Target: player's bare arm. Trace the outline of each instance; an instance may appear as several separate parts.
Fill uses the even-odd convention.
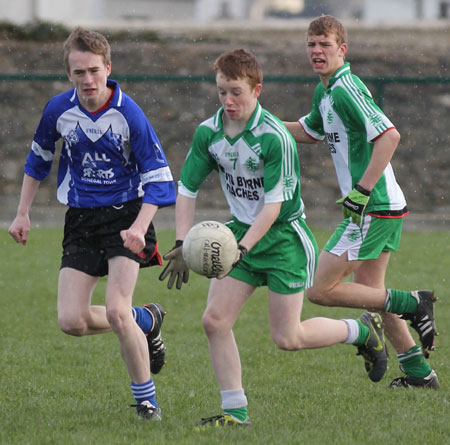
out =
[[[302,143],[313,144],[317,142],[317,141],[310,136],[305,132],[303,127],[299,121],[294,121],[296,122],[284,122],[285,125],[293,137],[296,142]]]
[[[178,194],[177,198],[176,207],[176,240],[183,240],[191,227],[193,226],[194,220],[195,209],[196,199],[184,195]]]
[[[16,216],[8,231],[8,232],[16,242],[26,245],[27,240],[30,229],[30,222],[29,213],[36,193],[41,182],[26,174],[24,176],[19,204]]]
[[[129,229],[120,231],[121,236],[124,241],[124,246],[136,254],[140,253],[145,247],[145,235],[152,220],[157,211],[158,207],[152,204],[147,203],[143,203],[136,219]]]
[[[265,235],[279,215],[281,207],[282,202],[277,202],[275,203],[269,203],[265,204],[259,214],[258,214],[250,228],[240,242],[240,245],[244,246],[248,251]]]
[[[400,134],[394,127],[384,133],[375,140],[371,160],[364,174],[358,184],[370,192],[378,181],[387,166],[391,160],[400,140]]]

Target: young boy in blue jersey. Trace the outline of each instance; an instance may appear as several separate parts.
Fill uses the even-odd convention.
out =
[[[414,387],[439,389],[438,376],[426,360],[434,348],[436,329],[434,315],[435,294],[429,290],[406,291],[395,289],[386,289],[385,276],[391,252],[397,251],[400,243],[403,217],[407,214],[406,201],[395,177],[390,161],[399,143],[400,136],[395,127],[375,103],[367,87],[351,71],[349,63],[345,61],[347,50],[347,34],[345,28],[335,17],[324,15],[310,22],[307,34],[307,53],[315,74],[319,74],[320,82],[315,90],[311,112],[296,122],[284,122],[297,142],[310,144],[327,138],[343,198],[337,201],[342,207],[344,218],[320,254],[314,285],[307,292],[307,297],[313,302],[324,305],[363,308],[384,312],[383,318],[386,335],[397,352],[401,370],[406,374],[393,380],[391,387]],[[409,320],[419,335],[423,350],[415,343],[405,321],[400,318]],[[343,282],[344,278],[354,273],[354,283]]]
[[[160,420],[162,415],[155,396],[155,386],[150,373],[158,373],[164,363],[165,347],[161,337],[161,326],[165,312],[157,302],[143,307],[132,307],[132,298],[140,268],[161,264],[152,220],[158,208],[175,204],[175,189],[171,172],[155,132],[139,106],[121,90],[117,82],[108,79],[111,72],[110,46],[106,38],[98,33],[76,28],[64,43],[64,59],[68,77],[74,88],[51,99],[46,106],[36,131],[25,166],[25,172],[17,215],[9,229],[10,234],[17,243],[26,244],[30,227],[29,213],[40,182],[50,173],[57,140],[63,140],[58,172],[58,200],[68,206],[65,220],[62,259],[59,278],[57,307],[59,325],[62,331],[70,335],[79,336],[104,333],[112,330],[118,337],[121,354],[128,372],[139,418]],[[91,305],[91,296],[100,277],[108,275],[104,307]]]

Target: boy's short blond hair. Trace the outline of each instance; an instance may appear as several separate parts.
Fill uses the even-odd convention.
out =
[[[64,43],[64,60],[66,71],[69,72],[70,68],[68,60],[70,52],[74,50],[85,52],[90,52],[102,56],[106,67],[111,61],[111,53],[110,46],[107,39],[101,33],[86,30],[80,27],[76,27],[71,33]]]
[[[307,37],[311,35],[318,36],[322,35],[327,36],[333,33],[336,37],[338,46],[344,43],[347,43],[347,33],[344,27],[340,21],[334,17],[330,15],[322,15],[311,22],[308,28]]]
[[[254,89],[258,84],[262,84],[263,78],[262,70],[255,56],[250,52],[243,49],[239,49],[233,51],[225,52],[217,58],[214,64],[214,72],[221,72],[226,78],[234,80],[241,79],[247,79],[252,89]]]

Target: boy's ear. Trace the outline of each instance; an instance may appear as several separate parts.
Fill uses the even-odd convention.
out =
[[[261,93],[262,89],[262,84],[257,84],[254,89],[254,93],[256,98],[258,98]]]
[[[339,55],[343,57],[345,57],[346,54],[348,49],[348,45],[346,43],[342,43],[339,49]]]

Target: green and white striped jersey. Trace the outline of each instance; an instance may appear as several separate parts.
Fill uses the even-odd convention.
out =
[[[265,203],[282,202],[281,211],[276,222],[290,221],[303,215],[303,206],[300,189],[300,169],[296,145],[294,140],[281,121],[257,103],[257,107],[242,133],[233,138],[229,138],[224,131],[222,118],[224,111],[221,107],[216,114],[199,125],[182,169],[178,192],[183,195],[194,198],[197,196],[199,187],[212,170],[218,170],[222,188],[233,217],[243,223],[251,225]]]
[[[326,137],[335,167],[341,192],[343,196],[347,195],[361,179],[368,165],[372,155],[374,140],[379,136],[390,129],[395,128],[391,122],[374,102],[370,92],[360,79],[351,72],[349,63],[345,63],[342,67],[338,69],[330,80],[328,88],[324,88],[323,84],[319,83],[314,92],[312,110],[308,115],[301,118],[300,122],[307,133],[315,139],[322,140]],[[373,190],[365,213],[375,212],[384,213],[394,216],[401,216],[406,206],[406,202],[402,191],[396,180],[391,164],[389,163]]]

